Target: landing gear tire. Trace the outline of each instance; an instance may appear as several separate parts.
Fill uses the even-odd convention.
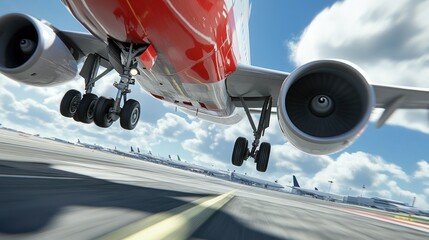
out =
[[[111,117],[111,115],[110,110],[113,109],[114,104],[114,100],[111,98],[100,97],[95,107],[94,116],[94,123],[98,126],[103,128],[107,128],[111,126],[114,121]]]
[[[81,100],[74,117],[75,120],[80,122],[89,124],[89,123],[93,122],[94,116],[95,108],[97,104],[98,98],[95,94],[89,93],[85,94],[84,93],[82,100]]]
[[[79,104],[81,100],[81,94],[79,91],[72,89],[67,92],[64,96],[60,104],[60,113],[65,117],[70,117],[70,118],[74,116],[78,108]]]
[[[270,154],[271,146],[269,143],[265,142],[264,142],[262,143],[261,143],[260,147],[256,155],[256,159],[255,157],[256,163],[256,169],[261,172],[265,172],[267,169]]]
[[[236,166],[240,166],[242,165],[248,151],[248,141],[246,138],[240,137],[239,136],[235,142],[233,150],[232,159],[232,164]]]
[[[120,113],[120,123],[121,127],[127,130],[131,130],[135,128],[138,123],[140,116],[140,105],[138,101],[132,99],[128,99],[125,103]]]

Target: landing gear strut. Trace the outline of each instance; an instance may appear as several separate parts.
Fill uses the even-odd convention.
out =
[[[138,73],[136,57],[142,53],[147,49],[147,45],[139,45],[116,42],[109,39],[108,43],[109,60],[103,59],[97,54],[89,54],[80,73],[85,80],[85,93],[82,98],[80,92],[76,90],[70,90],[64,96],[60,106],[60,111],[63,116],[68,117],[72,117],[77,121],[85,123],[89,123],[94,122],[98,126],[104,128],[110,127],[114,121],[120,119],[121,126],[125,129],[130,130],[134,129],[138,122],[140,115],[140,105],[138,101],[131,99],[127,99],[127,94],[131,92],[128,85],[134,85],[135,81],[132,77]],[[114,69],[120,73],[120,81],[113,84],[117,89],[116,99],[103,97],[99,98],[91,92],[97,81]],[[110,63],[108,68],[103,72],[97,76],[101,61],[107,61]],[[123,99],[123,108],[120,107]]]
[[[257,170],[264,173],[267,169],[271,149],[271,145],[265,141],[260,144],[260,138],[264,135],[266,127],[269,127],[269,123],[271,114],[272,104],[272,97],[265,97],[264,100],[263,106],[261,110],[258,127],[256,127],[252,117],[244,99],[240,97],[240,101],[245,111],[253,130],[254,138],[251,149],[248,148],[248,140],[242,137],[237,138],[234,147],[232,157],[232,161],[233,165],[240,166],[242,165],[244,160],[246,160],[250,157],[254,158],[255,160]]]

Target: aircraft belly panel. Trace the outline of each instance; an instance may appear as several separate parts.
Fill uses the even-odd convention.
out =
[[[235,107],[232,103],[230,98],[227,93],[225,82],[224,80],[213,83],[183,83],[178,74],[168,75],[156,73],[152,70],[146,70],[140,69],[141,75],[135,78],[145,91],[159,100],[170,102],[176,106],[190,110],[196,114],[201,113],[207,114],[216,117],[226,117],[233,114]]]

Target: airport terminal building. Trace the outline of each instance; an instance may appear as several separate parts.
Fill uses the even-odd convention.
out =
[[[408,207],[410,206],[404,202],[388,199],[376,197],[369,198],[363,197],[357,197],[347,196],[345,199],[345,203],[353,204],[358,205],[376,208],[378,209],[390,211],[395,211],[395,212],[399,211],[399,206]]]

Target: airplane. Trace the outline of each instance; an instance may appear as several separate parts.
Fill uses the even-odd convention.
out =
[[[372,207],[388,211],[405,213],[407,214],[414,215],[418,215],[429,216],[429,212],[409,205],[403,202],[398,201],[390,199],[377,197],[373,197],[373,203]]]
[[[179,158],[177,162],[175,161],[167,163],[170,164],[186,167],[184,169],[194,172],[218,178],[229,180],[231,179],[231,174],[227,171],[206,166],[189,163],[183,161]]]
[[[215,123],[234,124],[246,117],[253,130],[254,137],[251,145],[245,137],[238,137],[234,144],[231,159],[233,165],[240,166],[251,157],[255,160],[257,170],[263,172],[267,170],[271,149],[270,143],[260,141],[269,125],[271,115],[276,113],[282,133],[297,148],[310,154],[320,155],[338,152],[353,143],[365,129],[373,108],[385,108],[376,125],[380,128],[397,109],[429,109],[429,89],[409,88],[370,84],[366,75],[359,67],[345,60],[331,59],[321,59],[304,64],[290,73],[250,65],[249,23],[251,4],[248,0],[222,0],[183,1],[175,0],[139,1],[105,0],[101,5],[99,1],[71,0],[61,0],[64,5],[89,33],[83,33],[60,30],[50,23],[25,14],[11,13],[0,17],[0,73],[23,84],[45,87],[74,80],[79,76],[84,80],[84,90],[72,89],[65,93],[59,108],[62,115],[86,124],[93,122],[101,128],[108,128],[117,120],[124,129],[133,130],[140,120],[140,102],[126,97],[136,82],[150,95],[156,99],[173,104],[186,113]],[[113,85],[118,91],[113,97],[98,96],[92,93],[96,83],[104,78],[110,71],[116,71],[120,77]],[[254,110],[260,114],[256,125],[251,114]]]
[[[234,172],[232,172],[231,175],[231,180],[234,181],[239,182],[250,185],[273,190],[280,190],[284,188],[282,185],[277,183],[277,181],[273,182],[257,178],[242,174]]]
[[[76,145],[91,149],[98,150],[103,150],[105,149],[101,146],[96,144],[90,144],[79,141],[81,140],[79,138],[78,141],[76,144]]]
[[[45,138],[56,142],[58,142],[68,144],[74,145],[73,143],[59,138],[53,137],[47,137],[49,138]],[[40,134],[36,134],[32,136],[38,136],[36,135],[40,136]]]
[[[317,198],[325,200],[334,201],[341,201],[341,203],[344,199],[344,196],[341,196],[336,194],[328,193],[320,191],[316,188],[314,190],[310,189],[301,188],[295,175],[293,175],[293,186],[290,186],[292,189],[291,193],[299,195],[308,195]]]

